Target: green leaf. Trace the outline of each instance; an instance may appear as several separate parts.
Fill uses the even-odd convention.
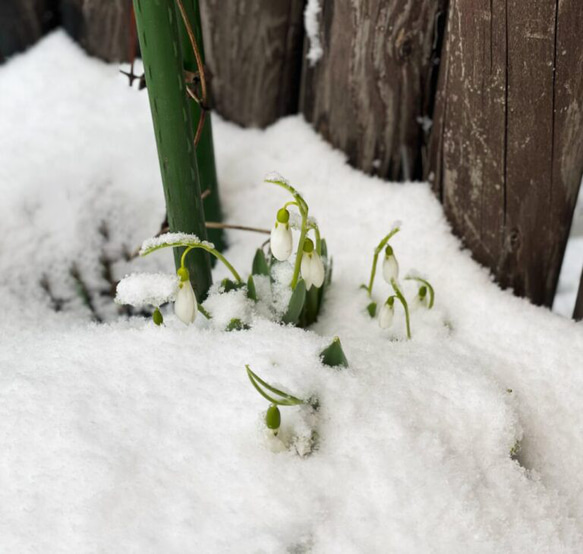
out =
[[[366,309],[369,314],[371,318],[374,318],[376,314],[377,308],[377,303],[375,302],[371,302],[366,308]]]
[[[242,288],[243,284],[239,283],[237,283],[228,278],[224,278],[221,282],[221,286],[224,290],[224,293],[227,293]]]
[[[240,318],[232,318],[229,323],[225,329],[227,332],[245,330],[251,329],[248,325],[243,323]]]
[[[279,390],[272,386],[262,379],[252,371],[249,365],[245,365],[248,376],[255,389],[266,399],[276,405],[289,406],[305,404],[305,401],[296,397]],[[261,386],[280,397],[280,399],[273,398],[262,389]]]
[[[256,253],[253,260],[252,267],[252,275],[263,275],[268,276],[270,275],[269,268],[265,255],[262,249],[257,249]]]
[[[327,244],[325,239],[322,239],[321,242],[321,257],[323,258],[327,258],[328,256]]]
[[[257,301],[257,295],[253,277],[254,276],[250,275],[247,281],[247,297],[253,300],[253,301]]]
[[[306,289],[304,280],[301,278],[291,296],[287,311],[282,318],[282,323],[297,325],[306,299]]]
[[[312,286],[308,292],[307,290],[305,301],[299,321],[302,328],[306,327],[317,321],[318,317],[320,302],[320,297],[323,286],[319,288]]]
[[[343,351],[339,337],[335,337],[329,346],[320,353],[321,362],[325,365],[332,367],[348,367],[348,361]]]

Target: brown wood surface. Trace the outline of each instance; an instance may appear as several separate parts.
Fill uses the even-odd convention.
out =
[[[445,2],[440,0],[362,0],[358,2],[347,2],[343,0],[323,0],[320,16],[320,37],[324,52],[322,57],[312,68],[308,63],[304,63],[301,99],[301,109],[305,116],[326,139],[346,153],[351,164],[367,172],[395,180],[421,177],[423,131],[420,121],[428,112],[431,78],[439,18],[443,13]]]
[[[0,63],[8,57],[25,49],[36,42],[46,32],[56,25],[56,8],[57,0],[0,0]]]
[[[583,169],[583,49],[580,45],[580,30],[583,26],[583,2],[576,0],[545,1],[539,0],[450,0],[445,45],[437,95],[428,177],[441,200],[454,230],[463,240],[478,261],[491,268],[500,283],[537,304],[551,305],[553,299]]]
[[[214,107],[222,116],[241,125],[263,127],[288,114],[297,112],[303,38],[303,0],[201,0],[200,4],[205,43],[206,63],[212,75],[211,84]]]
[[[110,62],[129,61],[132,51],[132,35],[130,30],[131,14],[131,0],[61,0],[61,11],[62,25],[73,38],[90,54]]]

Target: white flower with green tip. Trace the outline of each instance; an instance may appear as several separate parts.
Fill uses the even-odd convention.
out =
[[[325,276],[325,269],[321,257],[314,248],[314,245],[311,239],[307,238],[304,243],[302,260],[301,261],[301,275],[306,285],[306,289],[309,291],[312,285],[318,288],[322,286]]]
[[[283,208],[278,211],[275,224],[271,232],[270,244],[271,252],[276,259],[280,261],[284,261],[288,259],[292,252],[292,232],[289,223],[290,214],[286,208]]]

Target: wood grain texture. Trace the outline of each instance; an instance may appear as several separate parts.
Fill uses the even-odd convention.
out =
[[[241,125],[264,127],[281,117],[297,111],[300,78],[303,34],[303,0],[209,0],[200,0],[205,43],[206,61],[212,76],[211,85],[214,107],[222,116]]]
[[[490,268],[502,286],[512,288],[516,294],[530,298],[536,304],[552,305],[583,168],[583,52],[578,43],[578,30],[583,26],[583,4],[577,0],[544,1],[536,0],[450,0],[445,48],[439,82],[427,177],[442,200],[453,229],[470,249],[477,260]]]
[[[129,61],[132,52],[130,27],[131,19],[131,0],[61,0],[61,11],[62,25],[73,38],[90,54],[110,62]]]
[[[438,16],[443,12],[446,2],[438,0],[365,0],[348,2],[344,0],[323,0],[320,18],[320,37],[324,52],[322,58],[312,67],[304,63],[301,97],[301,109],[305,116],[328,141],[348,154],[350,164],[369,173],[395,180],[421,177],[423,131],[419,120],[427,115],[429,87],[434,57]]]
[[[12,55],[22,51],[37,41],[49,30],[57,24],[57,0],[0,0],[0,63]]]

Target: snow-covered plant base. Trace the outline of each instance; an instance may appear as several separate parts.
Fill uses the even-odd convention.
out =
[[[334,279],[318,322],[310,332],[261,319],[249,330],[233,333],[210,328],[201,316],[188,328],[169,313],[162,328],[145,318],[119,319],[108,292],[110,285],[99,256],[108,254],[114,281],[134,271],[169,272],[173,262],[170,252],[125,262],[122,252],[131,252],[158,230],[164,210],[146,95],[130,89],[113,68],[86,57],[59,32],[0,70],[0,190],[0,297],[3,301],[0,328],[0,479],[0,552],[130,552],[345,553],[408,552],[580,552],[583,548],[583,327],[500,291],[452,237],[438,204],[426,184],[389,184],[354,171],[298,117],[285,119],[265,131],[242,130],[215,118],[217,154],[224,206],[228,221],[269,228],[286,195],[266,194],[263,175],[274,168],[299,184],[326,229],[328,245],[335,258]],[[434,309],[416,311],[412,340],[404,341],[404,325],[396,311],[392,341],[366,311],[367,293],[358,287],[368,275],[374,244],[398,218],[404,230],[391,240],[403,268],[421,267],[437,291]],[[303,400],[317,394],[320,409],[312,414],[302,406],[286,406],[277,438],[264,427],[267,402],[250,385],[245,364],[272,385]],[[228,257],[236,267],[247,267],[256,250],[257,236],[230,230]],[[319,354],[338,334],[351,366],[340,370],[323,365]],[[106,324],[90,323],[92,311],[77,293],[69,270],[73,261]],[[404,281],[407,295],[415,295],[417,283]],[[228,276],[226,268],[216,267],[215,282]],[[308,454],[314,430],[318,447]],[[509,454],[519,440],[517,462]],[[57,313],[54,300],[65,299]]]

